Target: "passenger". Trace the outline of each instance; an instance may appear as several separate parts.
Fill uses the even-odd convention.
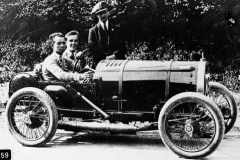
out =
[[[93,8],[91,12],[91,14],[97,17],[98,19],[98,23],[89,30],[88,43],[90,52],[88,56],[92,56],[93,60],[93,68],[95,68],[98,62],[104,59],[110,60],[119,59],[125,59],[125,56],[127,52],[127,49],[124,41],[121,40],[120,35],[121,35],[120,31],[120,27],[111,24],[108,18],[108,6],[106,2],[102,1],[96,4]]]
[[[93,77],[93,73],[89,71],[81,74],[77,73],[72,73],[66,72],[63,70],[63,66],[62,55],[66,48],[66,44],[65,39],[62,33],[57,32],[50,35],[49,38],[53,50],[52,54],[47,57],[44,61],[42,65],[43,79],[49,81],[78,81],[86,79],[90,79]],[[72,65],[72,63],[67,63],[70,65]],[[74,67],[72,66],[71,66],[72,68]]]
[[[86,61],[84,57],[83,52],[79,51],[79,33],[75,30],[73,30],[69,32],[65,35],[66,43],[66,45],[67,47],[63,54],[64,68],[65,71],[68,71],[73,69],[74,68],[69,68],[67,67],[72,66],[65,63],[70,63],[75,64],[76,60],[79,59],[79,62],[76,67],[76,70],[79,71],[83,70],[86,64]]]

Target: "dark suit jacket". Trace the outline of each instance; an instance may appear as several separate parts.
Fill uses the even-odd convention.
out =
[[[98,23],[93,27],[89,30],[88,42],[89,48],[89,56],[92,56],[93,60],[93,66],[96,66],[99,61],[104,59],[107,57],[105,56],[114,55],[116,56],[116,59],[125,59],[125,55],[127,51],[127,49],[125,43],[120,37],[120,27],[115,26],[113,25],[109,22],[108,30],[107,32],[103,30],[100,23]]]
[[[62,56],[62,60],[64,65],[64,71],[73,71],[73,68],[77,60],[76,55],[77,52],[73,54],[68,52],[71,52],[67,50],[66,49]],[[84,57],[80,57],[82,58],[79,58],[78,64],[76,64],[75,72],[76,71],[81,72],[84,68],[86,64],[86,59],[85,61]],[[69,56],[70,55],[72,56]]]

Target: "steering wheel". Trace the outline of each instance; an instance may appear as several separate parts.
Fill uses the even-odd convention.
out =
[[[77,59],[74,63],[74,67],[73,68],[72,73],[74,73],[76,69],[76,67],[78,63],[81,59],[81,57],[85,55],[89,50],[90,49],[86,49],[82,52],[82,56],[78,58]],[[81,72],[81,73],[84,72],[88,71],[89,69],[88,68],[84,68]]]
[[[74,73],[77,65],[80,60],[81,59],[77,59],[74,63],[74,67],[73,68],[72,73]]]

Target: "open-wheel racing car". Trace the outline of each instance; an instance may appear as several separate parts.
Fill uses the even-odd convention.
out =
[[[6,122],[11,133],[23,146],[40,146],[49,142],[54,135],[57,129],[61,129],[73,131],[82,131],[86,130],[105,131],[110,133],[133,134],[139,131],[158,130],[161,138],[165,145],[178,155],[187,158],[196,158],[208,156],[218,147],[225,133],[231,129],[236,120],[237,114],[236,104],[233,97],[226,87],[216,82],[209,82],[210,73],[207,61],[141,61],[117,60],[103,60],[97,66],[92,80],[87,82],[49,82],[35,76],[33,72],[20,73],[13,77],[9,84],[9,99],[6,108]],[[143,122],[137,126],[135,122]]]

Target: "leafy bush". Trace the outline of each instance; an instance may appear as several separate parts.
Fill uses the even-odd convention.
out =
[[[240,89],[238,77],[239,75],[239,70],[236,68],[232,68],[232,66],[227,66],[229,67],[224,67],[226,68],[222,71],[218,72],[213,72],[211,75],[211,80],[214,81],[218,82],[222,84],[228,88],[230,90],[234,92],[235,92],[239,93],[239,89]]]
[[[150,44],[147,44],[147,42],[142,42],[144,43],[139,42],[131,45],[128,47],[129,52],[128,59],[131,60],[176,60],[181,61],[196,60],[200,60],[201,56],[203,52],[201,50],[197,51],[190,51],[179,49],[170,41],[162,45],[160,45],[155,49],[151,49],[151,48]]]
[[[28,41],[22,42],[18,40],[14,41],[12,41],[9,39],[1,42],[0,47],[0,59],[1,57],[0,66],[1,69],[0,74],[0,81],[5,81],[3,82],[9,81],[11,77],[15,74],[19,72],[25,71],[29,71],[33,69],[33,65],[39,61],[41,49],[38,44],[33,43]]]
[[[204,52],[202,50],[194,51],[189,51],[178,49],[177,48],[172,42],[168,42],[158,47],[154,50],[149,49],[151,48],[147,42],[142,42],[144,43],[138,43],[132,44],[128,46],[129,53],[128,58],[130,60],[168,60],[189,61],[198,61],[201,59]],[[239,64],[235,64],[231,63],[231,64],[227,66],[222,66],[220,69],[215,63],[217,62],[212,62],[210,63],[211,75],[211,81],[215,81],[220,83],[227,87],[230,90],[234,92],[239,93],[240,86],[238,78],[239,74],[239,70],[238,68]]]
[[[199,60],[203,52],[206,54],[207,60],[213,63],[218,60],[224,60],[224,62],[231,64],[231,60],[239,53],[239,36],[240,38],[239,25],[240,15],[238,9],[240,5],[240,1],[224,1],[208,0],[194,1],[186,0],[182,1],[178,0],[123,0],[119,1],[111,0],[105,0],[114,8],[116,7],[116,14],[111,19],[123,28],[123,36],[128,43],[128,48],[129,52],[128,59],[141,60]],[[95,22],[90,14],[92,8],[99,0],[35,0],[27,1],[5,0],[0,2],[0,36],[11,37],[14,41],[2,39],[0,46],[0,63],[1,71],[0,75],[4,81],[8,81],[11,76],[16,73],[22,71],[31,70],[35,63],[40,61],[41,55],[44,57],[52,52],[47,42],[41,42],[52,33],[58,31],[65,33],[73,29],[78,30],[81,36],[80,40],[82,45],[87,42],[88,30]],[[211,64],[212,73],[212,80],[220,82],[227,86],[231,90],[238,90],[239,88],[237,77],[238,73],[238,68],[226,67],[230,64],[224,64],[223,69],[221,72],[215,70],[215,64]]]

